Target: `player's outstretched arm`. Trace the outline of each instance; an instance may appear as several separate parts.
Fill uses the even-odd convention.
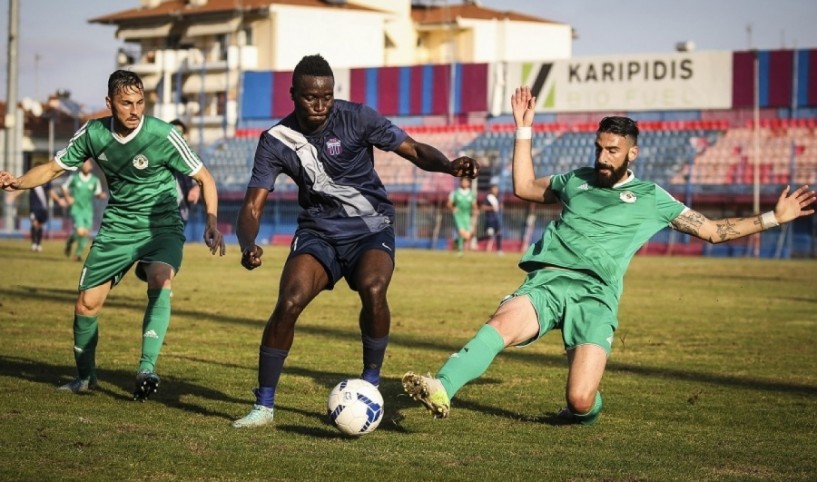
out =
[[[512,165],[514,194],[521,199],[541,203],[556,203],[556,197],[550,190],[550,176],[536,179],[533,165],[532,152],[532,128],[535,112],[536,97],[532,95],[529,87],[523,86],[517,88],[511,98],[512,110],[517,129],[515,139]]]
[[[0,188],[7,191],[30,189],[44,184],[56,178],[65,172],[64,170],[56,161],[52,160],[50,162],[36,166],[28,171],[20,177],[16,177],[7,171],[0,172]]]
[[[214,179],[209,171],[206,167],[202,167],[196,174],[192,176],[197,183],[202,186],[202,192],[206,216],[206,224],[204,232],[204,239],[205,243],[213,254],[219,253],[220,257],[225,254],[226,248],[223,236],[219,230],[217,224],[218,198],[216,186]]]
[[[418,142],[411,137],[407,137],[393,152],[408,160],[423,170],[431,172],[441,172],[450,174],[457,177],[467,177],[473,179],[479,174],[479,163],[474,159],[467,156],[462,156],[450,161],[442,152],[430,145]]]
[[[260,188],[248,188],[241,208],[238,217],[236,232],[241,251],[241,264],[248,270],[252,270],[261,266],[262,264],[263,249],[255,243],[269,190]]]
[[[736,217],[717,220],[712,220],[700,213],[690,209],[686,210],[672,221],[673,228],[714,244],[720,243],[757,233],[776,226],[790,222],[799,217],[813,214],[815,210],[812,206],[815,200],[815,192],[810,190],[806,184],[791,192],[789,185],[781,192],[774,210],[758,215],[740,218]]]

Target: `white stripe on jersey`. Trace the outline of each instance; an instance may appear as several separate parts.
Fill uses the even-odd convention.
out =
[[[377,215],[376,210],[369,200],[353,187],[336,184],[332,178],[325,171],[323,165],[320,161],[317,148],[308,142],[305,136],[301,133],[282,125],[278,125],[268,130],[269,134],[294,151],[300,160],[306,174],[313,182],[312,188],[316,191],[327,194],[340,201],[345,211],[349,217],[362,217],[365,223],[369,221],[368,217]],[[382,223],[379,217],[375,222]]]
[[[64,148],[60,150],[55,154],[54,159],[61,168],[65,170],[72,171],[76,171],[79,167],[70,167],[64,164],[61,159],[62,157],[67,151],[71,146],[73,142],[84,134],[90,121],[88,121],[75,133],[69,141],[68,145]]]
[[[199,170],[202,164],[198,158],[193,152],[184,140],[180,133],[174,128],[170,130],[167,138],[172,143],[187,165],[194,173]]]

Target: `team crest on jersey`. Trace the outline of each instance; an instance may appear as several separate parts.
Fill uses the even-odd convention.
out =
[[[342,150],[341,142],[338,138],[332,138],[327,141],[326,145],[327,151],[329,155],[336,156],[340,154]]]
[[[630,191],[625,191],[620,194],[620,198],[623,202],[628,203],[635,203],[637,199],[636,195]]]
[[[147,157],[142,154],[139,154],[133,158],[133,166],[137,169],[142,170],[148,167],[149,163]]]

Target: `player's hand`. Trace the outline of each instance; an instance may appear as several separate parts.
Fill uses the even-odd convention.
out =
[[[468,156],[462,156],[451,161],[451,174],[457,177],[466,177],[472,179],[478,176],[480,168],[479,163],[474,159]]]
[[[516,88],[511,98],[511,103],[514,120],[517,127],[528,127],[532,125],[534,119],[536,100],[528,86],[523,86]]]
[[[809,185],[803,185],[789,195],[790,186],[785,187],[780,196],[775,207],[774,212],[777,221],[781,224],[791,221],[801,216],[813,214],[816,209],[804,209],[815,202],[815,191],[809,189]]]
[[[244,268],[248,270],[252,270],[261,266],[262,264],[263,249],[259,246],[253,244],[242,251],[241,264]]]
[[[0,171],[0,189],[8,191],[13,191],[18,189],[19,183],[16,178],[17,177],[6,171]]]
[[[214,255],[218,252],[220,256],[225,256],[226,248],[222,233],[218,230],[216,221],[214,215],[208,215],[208,218],[204,233],[204,239],[205,243]]]

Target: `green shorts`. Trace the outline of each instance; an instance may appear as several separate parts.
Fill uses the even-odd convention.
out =
[[[156,231],[132,234],[126,237],[120,234],[111,235],[101,231],[92,244],[81,273],[79,284],[79,291],[83,291],[112,281],[114,286],[118,284],[127,272],[135,263],[139,263],[136,270],[136,274],[141,280],[146,281],[146,277],[142,265],[157,262],[166,264],[172,267],[175,273],[179,272],[182,262],[185,237],[177,230]]]
[[[77,210],[71,209],[70,216],[72,219],[74,230],[82,228],[89,230],[92,228],[93,222],[93,214],[94,214],[92,210]]]
[[[459,230],[472,231],[472,217],[470,213],[465,214],[455,213],[453,216],[453,221],[455,229]]]
[[[522,295],[528,296],[537,314],[539,325],[539,332],[537,336],[517,346],[523,346],[533,343],[552,329],[561,329],[565,349],[570,350],[582,344],[591,344],[599,346],[605,350],[609,356],[612,347],[613,335],[618,325],[617,315],[618,301],[612,289],[591,275],[581,272],[555,268],[546,268],[529,272],[524,283],[507,299]]]

